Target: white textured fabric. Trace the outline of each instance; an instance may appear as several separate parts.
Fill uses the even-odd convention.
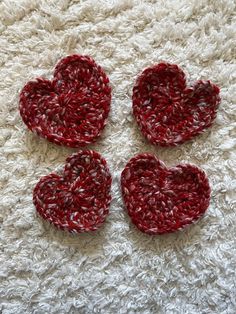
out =
[[[236,167],[235,134],[236,125],[235,34],[235,0],[156,1],[120,0],[100,1],[96,0],[82,1],[56,0],[52,1],[6,0],[0,3],[0,71],[1,201],[0,312],[4,314],[17,313],[106,313],[192,313],[236,313],[236,287],[235,276],[236,260],[235,171]],[[96,233],[73,236],[55,229],[38,218],[32,203],[32,189],[41,176],[48,174],[64,164],[66,157],[76,150],[59,147],[37,137],[28,131],[20,118],[18,110],[18,93],[27,81],[38,76],[51,77],[54,66],[60,58],[73,53],[89,54],[103,67],[110,78],[113,89],[112,107],[107,126],[100,140],[89,148],[99,151],[106,158],[113,176],[112,201],[109,218],[103,227]],[[133,226],[124,210],[119,185],[120,174],[129,158],[143,151],[153,152],[168,165],[184,162],[191,162],[203,168],[208,174],[212,190],[211,206],[201,221],[182,232],[170,235],[154,237],[142,234]],[[145,67],[163,60],[177,64],[185,70],[190,80],[209,79],[220,86],[222,100],[217,119],[212,128],[190,142],[175,148],[157,148],[147,143],[139,131],[131,113],[131,96],[133,83],[138,73]]]

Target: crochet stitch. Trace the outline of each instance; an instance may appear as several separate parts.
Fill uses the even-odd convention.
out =
[[[219,88],[209,81],[198,80],[193,86],[187,87],[185,74],[176,64],[161,63],[145,69],[138,78],[134,86],[132,99],[133,101],[133,112],[142,133],[151,143],[162,146],[174,146],[191,139],[202,132],[207,128],[211,126],[216,116],[218,107],[220,102]]]
[[[67,158],[63,174],[61,175],[53,173],[46,176],[42,177],[35,187],[33,193],[33,201],[37,211],[42,218],[53,224],[57,227],[75,233],[87,232],[96,230],[101,226],[109,212],[109,206],[111,199],[110,192],[112,179],[105,160],[101,155],[94,151],[87,150],[76,153]]]
[[[88,56],[72,55],[62,59],[57,65],[54,72],[54,77],[52,81],[41,78],[29,82],[25,85],[20,94],[19,108],[22,119],[29,129],[44,138],[54,143],[71,147],[77,147],[92,143],[99,137],[104,127],[110,109],[111,95],[111,89],[108,78],[100,66],[96,64],[94,60]]]
[[[151,235],[169,233],[183,228],[199,219],[204,213],[209,206],[210,196],[210,189],[208,180],[205,173],[196,166],[188,164],[177,165],[177,167],[167,168],[162,161],[158,160],[155,156],[146,153],[137,155],[130,160],[122,172],[121,177],[121,185],[124,202],[131,220],[137,227],[141,231]]]

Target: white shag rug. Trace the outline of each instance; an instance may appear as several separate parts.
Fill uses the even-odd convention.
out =
[[[236,205],[235,201],[236,177],[236,152],[235,148],[236,112],[235,16],[236,4],[234,0],[155,1],[123,0],[100,1],[96,0],[83,1],[55,0],[51,1],[5,0],[0,3],[0,86],[1,202],[0,309],[1,314],[52,313],[139,313],[143,314],[158,313],[221,313],[230,314],[236,313],[236,282],[235,278],[236,258]],[[113,176],[112,201],[109,217],[103,227],[96,233],[75,236],[59,231],[37,218],[32,201],[32,189],[41,176],[48,174],[64,164],[66,157],[76,150],[59,147],[37,137],[28,131],[20,118],[18,110],[18,93],[27,81],[38,76],[51,77],[54,66],[60,58],[73,53],[89,54],[105,69],[110,78],[113,89],[112,107],[107,126],[100,140],[89,147],[101,153],[107,160]],[[133,226],[124,210],[119,184],[120,174],[129,158],[143,151],[153,152],[168,165],[184,162],[191,162],[203,168],[208,174],[212,190],[211,204],[203,219],[184,231],[169,235],[152,237],[141,233]],[[139,131],[131,113],[131,96],[133,84],[138,73],[145,67],[163,60],[176,63],[184,69],[191,80],[209,79],[220,86],[222,100],[217,119],[213,127],[192,141],[175,148],[157,148],[147,143]]]

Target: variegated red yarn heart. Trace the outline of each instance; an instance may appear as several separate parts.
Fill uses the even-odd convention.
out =
[[[111,176],[105,160],[101,155],[96,152],[87,150],[78,152],[67,158],[63,174],[60,175],[53,173],[41,178],[34,189],[33,196],[33,201],[37,211],[41,217],[53,224],[57,227],[75,233],[93,231],[97,229],[101,226],[109,212],[109,206],[111,199],[110,193],[111,183]]]
[[[124,202],[129,215],[132,221],[137,227],[141,231],[152,235],[173,232],[183,228],[199,219],[204,213],[209,206],[210,196],[210,189],[208,180],[204,172],[200,169],[193,165],[187,164],[177,165],[176,167],[168,168],[159,160],[154,156],[150,154],[141,154],[132,158],[126,166],[121,175],[121,185]]]
[[[145,69],[138,78],[133,89],[133,112],[142,133],[151,143],[162,146],[173,146],[184,142],[191,139],[202,132],[212,124],[216,116],[220,100],[218,87],[209,81],[198,81],[191,87],[186,87],[186,80],[184,72],[175,64],[161,63]]]
[[[36,133],[40,136],[54,143],[71,147],[79,147],[94,142],[99,136],[104,127],[110,109],[111,95],[111,90],[108,77],[99,65],[97,65],[93,59],[87,56],[76,55],[72,55],[62,59],[57,65],[54,72],[54,77],[52,81],[41,78],[27,83],[22,90],[20,94],[20,103],[19,107],[21,116],[24,122],[30,130]]]

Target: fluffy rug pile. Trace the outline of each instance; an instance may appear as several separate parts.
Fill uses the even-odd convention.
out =
[[[0,3],[0,93],[1,199],[0,312],[4,314],[17,313],[139,313],[143,314],[158,313],[236,313],[236,287],[235,276],[236,260],[235,171],[236,167],[235,110],[236,95],[235,32],[235,15],[236,5],[234,0],[160,1],[151,0],[75,1],[64,0],[42,1],[23,0],[15,1],[5,0]],[[102,66],[110,78],[113,92],[112,107],[106,128],[98,142],[87,147],[97,151],[105,157],[113,177],[112,198],[109,217],[103,227],[94,233],[74,236],[56,229],[37,217],[32,201],[32,191],[41,176],[49,174],[63,165],[67,157],[77,150],[57,146],[37,137],[27,130],[20,117],[18,110],[18,100],[19,92],[27,81],[38,76],[51,78],[54,67],[60,58],[75,53],[90,55]],[[196,224],[181,232],[159,236],[145,235],[136,229],[125,212],[120,189],[120,173],[129,159],[140,152],[152,152],[169,166],[184,162],[193,163],[205,170],[208,175],[212,191],[211,203],[206,215]],[[220,87],[222,100],[214,126],[191,141],[174,148],[157,148],[146,142],[138,128],[131,112],[132,87],[138,74],[146,67],[162,61],[178,64],[192,80],[209,79]]]

